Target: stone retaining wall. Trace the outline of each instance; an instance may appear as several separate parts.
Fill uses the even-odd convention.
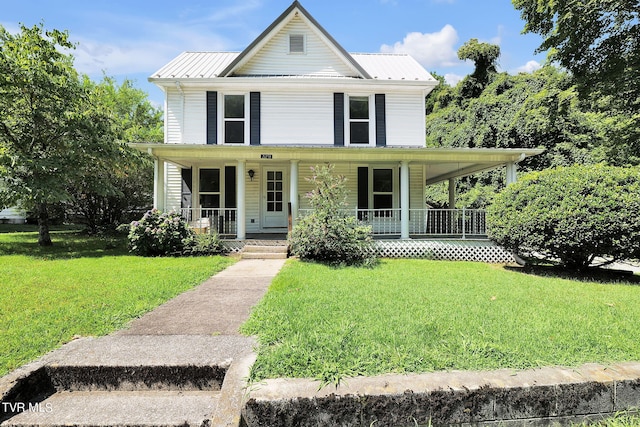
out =
[[[298,379],[282,379],[270,380],[251,386],[243,411],[243,417],[248,427],[267,426],[317,426],[322,425],[357,426],[476,425],[546,425],[553,423],[564,424],[608,416],[623,410],[632,410],[640,406],[640,363],[622,363],[610,366],[590,364],[577,368],[545,368],[522,371],[503,370],[480,372],[440,372],[416,375],[389,375],[348,379],[338,387],[328,386],[321,388],[317,381]]]

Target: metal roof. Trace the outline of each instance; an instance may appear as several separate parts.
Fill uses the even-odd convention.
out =
[[[184,52],[150,76],[150,80],[161,79],[210,79],[217,78],[238,56],[239,52]],[[411,81],[436,81],[414,58],[406,54],[360,54],[350,54],[374,80]],[[303,76],[291,75],[266,76],[262,75],[254,77],[304,77],[311,78],[319,76],[307,75]]]
[[[183,52],[163,67],[151,75],[149,79],[168,79],[172,78],[181,79],[185,78],[204,79],[216,78],[239,54],[238,52]]]
[[[352,53],[351,55],[370,75],[373,79],[384,80],[403,80],[436,81],[414,58],[407,54],[358,54]]]

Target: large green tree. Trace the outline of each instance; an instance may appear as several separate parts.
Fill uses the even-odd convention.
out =
[[[615,94],[619,103],[626,109],[637,112],[640,107],[640,0],[512,0],[513,4],[526,22],[524,31],[540,34],[544,39],[538,51],[550,51],[550,58],[572,72],[584,97],[596,90],[603,94]]]
[[[112,169],[95,168],[89,173],[85,174],[82,180],[73,183],[73,199],[69,206],[73,213],[84,221],[89,231],[94,233],[103,227],[113,227],[124,222],[131,222],[131,216],[140,217],[140,211],[148,210],[152,202],[153,164],[148,156],[119,144],[120,154],[109,160],[113,163]],[[93,105],[109,117],[112,128],[110,133],[120,142],[163,142],[163,126],[162,111],[151,104],[145,92],[135,87],[132,81],[127,79],[120,83],[111,77],[106,76],[98,84],[86,78],[82,82],[93,98]]]
[[[121,154],[122,147],[114,143],[112,119],[97,106],[95,95],[88,91],[73,66],[73,57],[63,51],[75,48],[66,32],[56,30],[46,31],[41,24],[30,27],[22,25],[20,33],[13,35],[0,26],[0,174],[0,204],[21,204],[34,212],[39,221],[39,245],[52,245],[49,230],[49,210],[52,205],[71,200],[73,185],[96,171],[114,170],[112,160]],[[100,191],[107,195],[115,190],[106,182]]]

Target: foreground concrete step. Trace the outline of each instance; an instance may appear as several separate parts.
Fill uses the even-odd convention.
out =
[[[251,350],[256,343],[253,339],[235,336],[144,336],[114,335],[100,338],[84,338],[71,342],[0,379],[0,422],[2,427],[29,426],[111,426],[238,426],[240,417],[241,393],[254,356]]]
[[[2,427],[44,426],[52,427],[61,426],[192,426],[208,426],[218,405],[220,393],[199,391],[181,392],[176,391],[94,392],[59,392],[41,402],[27,406],[24,410],[1,424]]]

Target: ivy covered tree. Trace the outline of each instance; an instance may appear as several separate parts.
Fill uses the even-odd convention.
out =
[[[638,113],[640,106],[640,0],[586,0],[580,1],[558,0],[512,0],[513,5],[521,12],[521,17],[526,23],[524,31],[541,35],[544,39],[538,51],[550,51],[550,60],[555,61],[572,73],[575,78],[583,98],[587,100],[594,91],[604,95],[615,94],[617,102],[626,110]]]

